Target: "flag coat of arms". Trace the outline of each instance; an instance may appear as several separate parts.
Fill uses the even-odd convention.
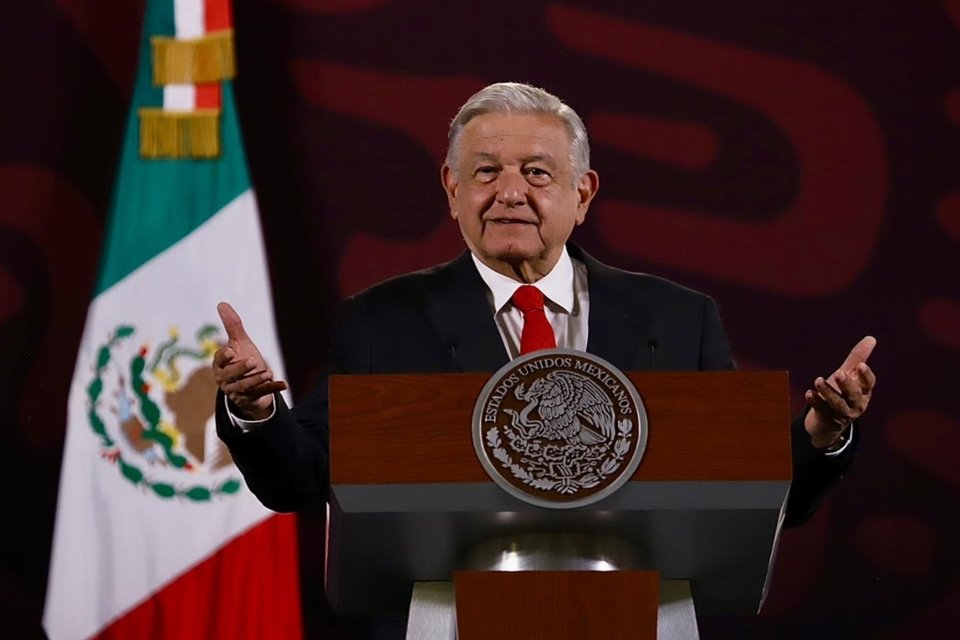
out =
[[[66,437],[43,627],[51,638],[297,638],[302,636],[294,517],[272,514],[253,497],[213,429],[215,386],[211,365],[212,353],[227,340],[216,311],[218,300],[232,301],[278,378],[283,376],[258,213],[244,154],[231,85],[235,70],[229,0],[147,0],[137,78],[97,282],[79,349],[68,404]]]

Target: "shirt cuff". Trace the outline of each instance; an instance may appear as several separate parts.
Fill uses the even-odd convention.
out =
[[[232,424],[243,433],[248,433],[256,430],[266,422],[273,418],[276,411],[276,398],[274,401],[270,415],[264,419],[256,420],[249,420],[243,419],[235,415],[231,410],[230,403],[224,394],[224,401],[227,413]]]
[[[853,439],[853,432],[854,426],[851,424],[847,430],[841,435],[842,442],[840,447],[834,450],[828,451],[823,454],[827,457],[835,457],[841,455],[850,445]]]

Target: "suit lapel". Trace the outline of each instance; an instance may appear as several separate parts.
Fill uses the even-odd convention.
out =
[[[508,355],[491,313],[484,283],[467,251],[437,272],[438,285],[429,298],[427,314],[441,339],[453,355],[457,370],[466,372],[495,371],[508,362]],[[584,262],[587,268],[590,306],[587,351],[607,360],[622,370],[645,370],[650,366],[641,338],[646,335],[649,319],[642,306],[635,308],[624,301],[632,299],[630,291],[623,291],[627,280],[622,273],[594,259],[576,245],[568,244],[572,256]]]
[[[589,304],[588,338],[587,351],[604,359],[625,371],[649,368],[649,362],[641,356],[641,336],[645,335],[648,318],[642,310],[632,309],[624,303],[631,298],[628,291],[622,291],[626,280],[620,272],[594,259],[575,245],[567,245],[571,254],[586,263],[588,276]]]
[[[451,262],[437,273],[440,282],[436,293],[429,298],[427,313],[438,334],[453,356],[457,370],[466,372],[495,371],[508,362],[508,355],[491,313],[485,286],[468,252],[464,252],[460,257]]]

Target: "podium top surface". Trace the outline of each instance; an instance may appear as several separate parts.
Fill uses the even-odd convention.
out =
[[[729,372],[672,372],[627,374],[638,390],[647,411],[649,434],[645,456],[631,479],[635,481],[789,481],[791,474],[789,395],[786,371],[733,371]],[[331,485],[371,485],[491,482],[474,452],[470,424],[474,403],[490,375],[483,373],[425,374],[330,376],[331,396],[337,398],[330,408]]]

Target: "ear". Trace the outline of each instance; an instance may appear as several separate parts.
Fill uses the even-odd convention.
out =
[[[458,216],[456,205],[456,201],[458,186],[458,180],[449,164],[444,163],[440,172],[441,182],[447,197],[451,217],[456,220]]]
[[[582,175],[577,184],[576,188],[579,200],[577,206],[576,226],[582,224],[585,219],[587,211],[592,200],[596,194],[599,188],[599,177],[596,171],[589,170]]]

